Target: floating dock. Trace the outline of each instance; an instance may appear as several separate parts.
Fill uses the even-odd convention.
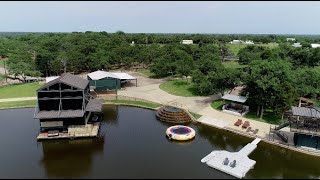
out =
[[[201,160],[202,163],[206,163],[209,166],[236,177],[241,179],[241,178],[245,177],[247,172],[251,169],[253,168],[256,163],[257,162],[248,158],[248,155],[252,152],[257,148],[257,144],[262,140],[260,138],[256,138],[255,140],[250,143],[249,143],[238,152],[229,152],[224,150],[220,151],[213,151],[202,159]],[[236,162],[234,167],[233,168],[231,164],[235,161]],[[225,159],[227,158],[228,160]]]
[[[54,136],[48,136],[48,133],[40,133],[37,137],[38,140],[53,139],[69,139],[85,137],[97,137],[99,130],[100,126],[100,122],[95,122],[97,123],[82,125],[72,125],[68,127],[68,132],[59,132],[58,135]]]

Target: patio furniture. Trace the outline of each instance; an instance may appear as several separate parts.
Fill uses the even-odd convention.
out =
[[[257,133],[259,129],[255,129],[253,132],[255,135]]]
[[[242,128],[246,128],[245,129],[250,126],[250,125],[249,121],[245,121],[243,125],[242,124]]]
[[[233,124],[236,126],[240,126],[242,123],[242,121],[243,120],[239,119]]]
[[[252,126],[248,127],[248,130],[247,128],[246,132],[250,132],[252,128],[250,127]]]
[[[236,160],[234,160],[230,163],[230,167],[234,168],[236,165]]]
[[[230,160],[226,157],[223,162],[224,165],[228,165],[229,161]]]

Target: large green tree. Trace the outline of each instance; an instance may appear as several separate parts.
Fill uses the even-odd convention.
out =
[[[28,76],[32,76],[34,77],[39,76],[42,74],[40,72],[36,70],[36,68],[33,58],[32,60],[32,56],[27,50],[23,49],[18,49],[17,51],[12,53],[9,57],[8,62],[9,73],[15,75],[13,76],[17,76],[21,75],[21,78],[22,76],[24,82],[26,81],[26,77]]]
[[[289,62],[282,60],[275,60],[271,61],[254,61],[250,64],[244,77],[244,83],[245,87],[241,94],[248,95],[248,103],[254,107],[257,107],[257,116],[262,118],[265,109],[271,107],[276,104],[281,106],[276,109],[280,109],[284,108],[284,104],[286,104],[285,108],[292,104],[292,99],[297,98],[294,87],[290,85],[294,83],[294,75],[292,72],[292,66]],[[290,92],[285,90],[290,89]],[[288,93],[285,96],[284,93]]]

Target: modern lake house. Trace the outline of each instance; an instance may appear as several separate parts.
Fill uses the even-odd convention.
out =
[[[89,81],[78,76],[68,73],[64,73],[59,77],[47,83],[37,90],[37,105],[34,116],[35,119],[39,119],[40,123],[40,131],[38,139],[63,138],[74,137],[90,137],[96,135],[99,127],[96,121],[98,117],[93,115],[102,111],[102,102],[90,95]]]

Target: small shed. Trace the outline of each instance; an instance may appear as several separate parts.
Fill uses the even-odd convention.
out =
[[[88,81],[89,79],[90,85],[90,89],[94,89],[100,91],[108,90],[111,91],[117,90],[121,88],[120,78],[119,80],[118,77],[112,73],[103,71],[96,71],[91,73],[90,72],[87,76]]]
[[[88,74],[87,77],[90,82],[90,88],[93,89],[100,91],[105,91],[103,90],[112,91],[116,91],[119,89],[121,89],[121,84],[123,84],[131,80],[136,80],[136,85],[137,83],[137,78],[134,77],[126,73],[120,73],[114,72],[116,73],[111,72],[101,71],[100,70]]]
[[[228,113],[233,114],[240,116],[242,116],[249,112],[249,106],[242,104],[245,103],[247,101],[247,97],[234,95],[232,94],[226,94],[221,98],[228,101],[230,101],[229,102],[223,105],[222,109],[223,111]]]

